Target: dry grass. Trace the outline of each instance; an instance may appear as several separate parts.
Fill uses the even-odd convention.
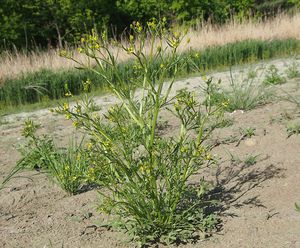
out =
[[[243,23],[238,23],[233,21],[225,25],[218,27],[211,25],[205,25],[199,26],[196,30],[194,29],[189,30],[186,37],[190,39],[190,44],[179,47],[181,51],[187,50],[189,48],[198,49],[202,49],[209,46],[218,45],[223,45],[229,43],[250,39],[265,40],[294,38],[300,40],[300,13],[299,13],[291,17],[284,15],[279,16],[276,18],[263,22],[246,21]],[[11,78],[23,73],[32,72],[39,70],[42,68],[54,69],[71,68],[75,66],[74,62],[58,56],[58,50],[54,49],[42,52],[32,52],[29,54],[19,52],[13,53],[5,52],[0,58],[0,83],[6,78]],[[123,53],[118,55],[120,60],[124,60],[129,57],[127,54]],[[83,59],[82,55],[75,52],[75,57],[80,60]]]
[[[262,40],[283,39],[294,38],[300,40],[300,13],[299,13],[291,17],[284,15],[279,16],[273,19],[267,21],[263,21],[255,22],[250,20],[243,23],[238,23],[233,21],[225,25],[219,27],[215,27],[211,25],[207,25],[202,27],[197,28],[197,30],[189,30],[187,37],[190,37],[190,46],[197,49],[201,49],[209,46],[218,45],[222,45],[234,42],[250,39]]]

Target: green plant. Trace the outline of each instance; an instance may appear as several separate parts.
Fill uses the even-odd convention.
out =
[[[73,108],[67,103],[59,107],[56,111],[71,119],[76,127],[85,130],[90,137],[98,157],[94,158],[96,166],[101,165],[106,174],[101,178],[104,190],[99,192],[101,196],[100,210],[110,214],[113,218],[107,225],[124,230],[142,246],[159,241],[171,242],[192,240],[200,233],[204,233],[212,228],[215,222],[215,217],[206,209],[214,203],[205,200],[209,189],[205,181],[201,180],[196,188],[189,184],[189,178],[197,172],[204,166],[211,164],[213,160],[210,154],[210,148],[203,144],[213,129],[205,127],[210,120],[218,120],[223,117],[222,106],[211,106],[212,81],[208,80],[205,87],[206,99],[200,103],[190,91],[182,90],[173,97],[170,96],[176,77],[182,66],[189,62],[185,57],[176,52],[182,38],[180,34],[166,30],[163,22],[158,22],[154,19],[144,28],[138,21],[131,25],[130,37],[128,45],[121,47],[132,56],[135,64],[136,76],[128,81],[119,72],[115,57],[110,48],[115,42],[109,42],[104,32],[100,38],[95,31],[83,38],[79,51],[96,61],[98,67],[90,67],[77,61],[81,67],[95,72],[99,77],[107,83],[111,91],[119,98],[120,104],[111,107],[104,116],[84,111],[82,105],[78,102]],[[177,136],[168,138],[159,135],[159,117],[163,111],[170,111],[181,123]],[[135,95],[135,85],[143,84],[139,95]],[[152,38],[148,41],[149,51],[145,46],[148,34]],[[166,77],[171,77],[171,81],[165,85]],[[74,59],[66,53],[68,59]],[[159,66],[152,66],[159,62]]]
[[[290,123],[287,125],[287,129],[288,137],[292,137],[291,136],[296,134],[300,134],[300,123]]]
[[[267,70],[265,78],[263,82],[267,85],[275,85],[282,84],[286,82],[286,79],[282,76],[280,74],[278,68],[274,65],[270,65]]]
[[[78,145],[72,141],[68,146],[66,151],[62,150],[58,151],[56,157],[51,157],[46,154],[47,160],[47,172],[61,188],[68,192],[70,194],[75,194],[79,193],[84,184],[88,179],[87,175],[90,166],[90,162],[88,154],[82,147],[82,142]]]
[[[300,214],[300,204],[295,203],[295,207],[296,211],[298,211]]]
[[[294,59],[287,68],[286,70],[286,74],[288,78],[295,78],[300,77],[300,71],[298,69],[299,65]]]
[[[255,131],[256,129],[252,127],[249,127],[245,128],[241,128],[240,131],[241,136],[247,137],[248,138],[252,138],[250,137],[255,136]]]
[[[221,88],[220,83],[215,85],[213,89],[212,98],[213,103],[218,104],[223,103],[226,110],[230,112],[237,110],[250,110],[258,106],[266,103],[270,99],[271,95],[270,89],[266,87],[262,84],[258,82],[256,77],[248,77],[239,81],[232,76],[232,73],[230,73],[230,84],[228,88]]]
[[[259,156],[260,155],[255,155],[251,154],[247,156],[246,156],[244,160],[244,164],[247,166],[249,166],[253,165],[257,163],[257,159]]]
[[[22,158],[19,160],[14,168],[2,183],[2,187],[17,174],[25,170],[34,170],[44,172],[66,191],[70,194],[76,194],[86,185],[93,184],[97,184],[97,179],[94,175],[95,168],[90,159],[90,157],[93,152],[91,148],[84,149],[82,145],[83,139],[78,146],[76,143],[72,142],[68,145],[67,149],[58,148],[54,143],[53,138],[47,135],[40,136],[35,133],[40,125],[36,125],[32,120],[26,120],[21,134],[28,140],[25,144],[19,148]]]

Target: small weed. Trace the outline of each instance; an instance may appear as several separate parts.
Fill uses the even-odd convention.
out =
[[[220,122],[216,124],[215,128],[223,128],[231,126],[234,124],[234,120],[231,118],[223,118]]]
[[[260,105],[262,105],[268,102],[271,96],[271,90],[257,80],[257,77],[242,79],[241,78],[239,82],[237,79],[233,78],[232,73],[230,73],[230,84],[229,88],[224,89],[220,87],[220,83],[215,85],[213,89],[212,96],[212,101],[217,104],[222,103],[228,112],[232,112],[236,110],[250,110]]]
[[[300,134],[300,123],[291,123],[287,125],[287,128],[288,138],[292,136],[292,135],[299,134]]]
[[[290,102],[296,105],[297,109],[298,108],[300,107],[300,95],[293,95],[287,92],[283,92],[285,93],[285,96],[280,98],[286,101]]]
[[[245,137],[250,138],[253,136],[255,136],[255,132],[256,128],[250,127],[246,127],[248,128],[241,128],[240,130],[240,134]]]
[[[286,82],[286,79],[282,76],[280,74],[278,68],[274,65],[272,65],[267,69],[265,78],[263,82],[267,85],[275,85],[282,84]]]
[[[255,79],[258,75],[257,76],[257,71],[255,69],[251,68],[248,72],[247,74],[247,78],[250,79]]]
[[[27,139],[27,143],[18,149],[23,157],[18,161],[16,166],[7,177],[2,184],[2,186],[15,176],[16,174],[25,170],[34,170],[47,173],[58,184],[66,191],[70,194],[75,194],[79,192],[84,185],[91,183],[95,183],[90,172],[95,170],[90,166],[92,166],[89,155],[92,151],[89,149],[84,149],[82,146],[83,139],[79,145],[78,145],[71,141],[67,149],[58,148],[54,143],[53,138],[47,135],[38,136],[36,132],[39,126],[35,124],[32,120],[26,120],[21,134]]]
[[[300,214],[300,204],[295,203],[295,207],[296,211],[298,211]]]
[[[9,123],[9,121],[8,121],[4,118],[0,117],[0,126],[3,125],[5,125]]]
[[[287,68],[285,72],[286,72],[287,77],[291,79],[294,78],[300,77],[300,71],[298,70],[299,64],[294,60]]]
[[[253,165],[257,163],[257,157],[258,159],[259,155],[251,155],[253,154],[246,156],[246,158],[244,160],[244,164],[248,166],[249,166]]]
[[[231,153],[229,153],[230,157],[230,161],[232,165],[237,165],[241,163],[242,161],[238,156],[234,155]]]

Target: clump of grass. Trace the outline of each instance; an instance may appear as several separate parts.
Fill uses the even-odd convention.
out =
[[[281,75],[280,74],[278,68],[274,65],[270,65],[267,70],[265,78],[263,82],[267,85],[275,85],[282,84],[286,82],[286,79]]]
[[[259,82],[257,77],[248,77],[244,79],[237,79],[233,78],[232,74],[230,74],[230,84],[228,88],[221,88],[220,86],[216,86],[213,90],[212,98],[214,103],[218,104],[222,101],[225,105],[225,109],[229,112],[232,112],[236,110],[250,110],[266,103],[269,101],[272,95],[270,89],[263,84]]]

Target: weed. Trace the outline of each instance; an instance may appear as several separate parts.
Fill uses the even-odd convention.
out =
[[[287,77],[291,79],[294,78],[300,77],[300,73],[299,68],[298,70],[299,65],[294,59],[288,67],[287,66],[286,73]]]
[[[230,84],[229,88],[222,88],[218,85],[213,88],[212,101],[217,104],[220,104],[220,102],[224,102],[226,106],[224,106],[227,111],[232,112],[236,110],[250,110],[260,105],[267,103],[271,96],[270,89],[266,87],[262,84],[258,82],[256,77],[254,78],[246,78],[245,80],[241,79],[239,82],[237,79],[233,78],[232,73],[230,73]]]
[[[298,108],[300,107],[300,95],[293,95],[289,93],[284,91],[285,94],[286,95],[280,98],[286,101],[290,102],[296,105],[297,109]]]
[[[295,203],[295,207],[296,211],[298,211],[300,214],[300,204]]]
[[[259,156],[260,155],[255,155],[251,154],[245,157],[247,158],[244,159],[244,163],[246,166],[250,166],[255,164],[257,163],[257,159]]]
[[[291,136],[296,134],[300,134],[300,123],[290,123],[287,125],[287,129],[288,137],[292,137]]]
[[[19,148],[22,158],[18,161],[16,166],[6,178],[2,184],[2,187],[18,173],[27,170],[34,170],[46,173],[59,185],[70,194],[74,194],[79,193],[82,188],[87,184],[96,184],[96,179],[93,175],[95,169],[90,160],[91,149],[84,149],[82,145],[82,140],[79,145],[71,141],[67,148],[67,149],[58,148],[54,143],[53,138],[47,135],[38,136],[36,132],[39,126],[35,124],[32,120],[26,120],[21,134],[27,139],[27,143]]]
[[[238,156],[234,155],[231,153],[229,153],[230,157],[230,161],[232,165],[237,165],[241,163],[242,161]]]
[[[256,129],[252,127],[248,127],[246,128],[241,128],[240,130],[240,134],[245,137],[250,138],[253,136],[255,136],[255,131]]]
[[[101,167],[105,174],[100,180],[105,190],[100,192],[101,198],[99,210],[111,214],[110,222],[104,225],[124,230],[134,240],[143,246],[159,241],[170,243],[178,241],[188,241],[195,238],[197,231],[205,232],[214,226],[215,217],[206,210],[213,203],[207,203],[205,197],[209,190],[205,181],[201,180],[196,188],[188,184],[189,178],[203,167],[213,163],[209,147],[203,144],[214,128],[207,128],[208,123],[213,119],[217,124],[223,116],[222,105],[212,106],[210,98],[213,85],[212,80],[207,80],[205,90],[206,101],[199,102],[192,93],[182,89],[172,98],[170,94],[176,77],[184,66],[194,67],[187,56],[178,54],[177,49],[182,40],[182,36],[178,33],[170,31],[164,29],[164,22],[159,23],[154,19],[144,27],[137,21],[131,25],[131,35],[128,45],[122,47],[133,59],[135,77],[124,77],[120,72],[105,33],[100,36],[95,32],[82,38],[80,51],[96,61],[97,67],[90,67],[76,60],[67,54],[65,56],[78,62],[81,67],[92,71],[108,84],[110,89],[119,99],[121,104],[112,106],[104,116],[94,113],[83,111],[82,103],[78,102],[74,107],[70,107],[68,102],[60,106],[56,111],[71,119],[76,127],[85,130],[91,138],[95,152],[92,157],[94,165]],[[167,110],[181,122],[176,138],[161,137],[159,131],[161,127],[159,117],[162,110]],[[151,34],[150,51],[145,48],[147,34]],[[135,87],[141,83],[143,84],[139,98],[135,94]],[[172,77],[167,87],[163,87],[167,77]],[[102,54],[101,59],[96,54]],[[192,132],[194,139],[190,138]]]
[[[282,84],[286,82],[286,79],[282,76],[280,74],[278,68],[274,65],[270,65],[272,66],[269,66],[266,72],[266,75],[264,80],[264,84],[269,85],[275,85]]]
[[[4,117],[3,119],[0,115],[0,126],[3,125],[5,125],[9,123],[9,121],[7,121]]]

